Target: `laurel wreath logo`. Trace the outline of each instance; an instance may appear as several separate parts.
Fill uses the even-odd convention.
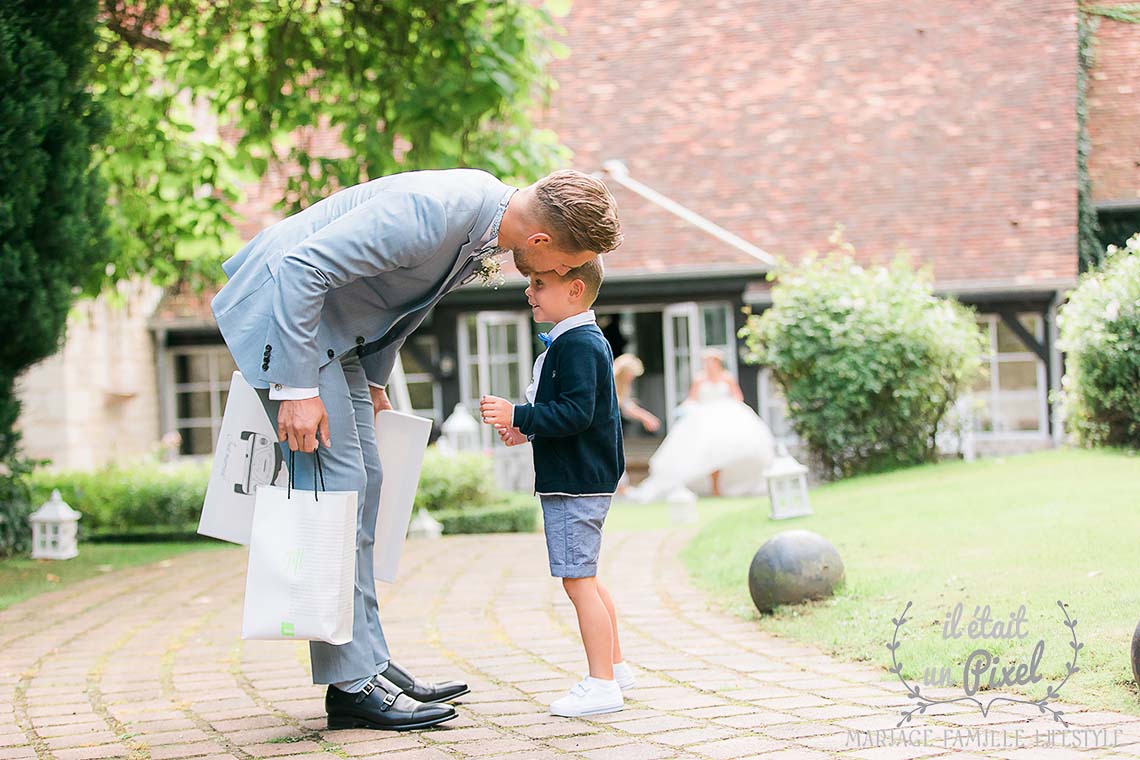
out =
[[[891,652],[892,666],[888,671],[897,675],[900,681],[907,690],[909,699],[916,700],[913,709],[901,711],[902,719],[896,724],[896,728],[910,721],[916,713],[923,714],[928,708],[936,705],[960,702],[972,702],[978,706],[983,716],[987,716],[993,705],[998,702],[1004,702],[1025,704],[1037,706],[1041,714],[1050,713],[1055,721],[1067,727],[1070,725],[1063,719],[1064,711],[1049,707],[1049,702],[1056,699],[1060,690],[1073,674],[1081,670],[1077,665],[1078,654],[1085,644],[1078,642],[1075,631],[1078,621],[1070,616],[1062,601],[1056,602],[1065,618],[1064,625],[1070,629],[1072,638],[1068,645],[1073,649],[1072,661],[1066,664],[1067,673],[1061,681],[1049,685],[1044,696],[1035,700],[1001,696],[992,698],[985,704],[975,697],[967,695],[951,699],[933,699],[921,693],[920,686],[908,682],[901,674],[903,665],[896,657],[902,643],[898,640],[899,630],[911,619],[906,617],[913,603],[908,601],[901,616],[891,619],[895,626],[892,641],[886,644],[886,648]]]

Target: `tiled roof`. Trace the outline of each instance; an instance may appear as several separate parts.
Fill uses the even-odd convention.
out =
[[[576,0],[562,23],[571,55],[551,67],[559,84],[544,120],[575,153],[574,166],[591,170],[611,158],[625,161],[632,176],[776,255],[793,257],[823,245],[837,222],[865,259],[885,259],[902,245],[932,267],[939,281],[1042,282],[1070,281],[1076,276],[1076,28],[1072,1],[1005,2],[936,1],[835,3],[822,0],[719,0],[715,2]],[[712,240],[626,202],[621,217],[630,234],[620,255],[645,266],[667,268],[695,257],[734,255]]]

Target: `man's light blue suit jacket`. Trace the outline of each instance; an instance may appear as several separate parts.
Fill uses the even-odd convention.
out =
[[[468,169],[403,173],[385,177],[345,189],[263,230],[222,266],[230,279],[210,304],[221,332],[240,370],[253,387],[317,387],[320,368],[350,351],[358,352],[369,382],[386,384],[400,346],[440,298],[474,272],[483,236],[512,189],[486,172]]]

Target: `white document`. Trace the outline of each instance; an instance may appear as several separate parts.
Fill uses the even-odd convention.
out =
[[[264,640],[297,639],[342,644],[352,640],[356,545],[357,493],[353,491],[321,491],[315,495],[312,490],[259,486],[257,490],[248,565],[241,638]]]
[[[248,546],[253,518],[255,489],[261,485],[285,485],[287,475],[275,430],[256,392],[244,379],[240,372],[234,371],[232,378],[199,525],[197,533]]]
[[[422,465],[432,426],[432,420],[385,409],[376,415],[375,424],[377,443],[383,475],[376,529],[374,553],[374,571],[376,579],[390,583],[395,581],[410,520]]]

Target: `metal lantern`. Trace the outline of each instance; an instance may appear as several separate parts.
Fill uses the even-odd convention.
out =
[[[764,473],[770,498],[771,519],[783,519],[812,514],[808,496],[807,483],[808,468],[796,461],[788,452],[784,444],[779,444],[777,451],[777,455],[771,466]]]
[[[32,558],[37,559],[65,560],[78,556],[77,535],[77,524],[81,515],[62,500],[60,493],[57,489],[52,492],[50,500],[28,517],[33,531],[33,541]]]
[[[480,424],[468,411],[463,404],[459,403],[455,407],[453,412],[441,425],[442,436],[446,438],[447,448],[457,452],[481,452],[483,448],[480,436]]]

